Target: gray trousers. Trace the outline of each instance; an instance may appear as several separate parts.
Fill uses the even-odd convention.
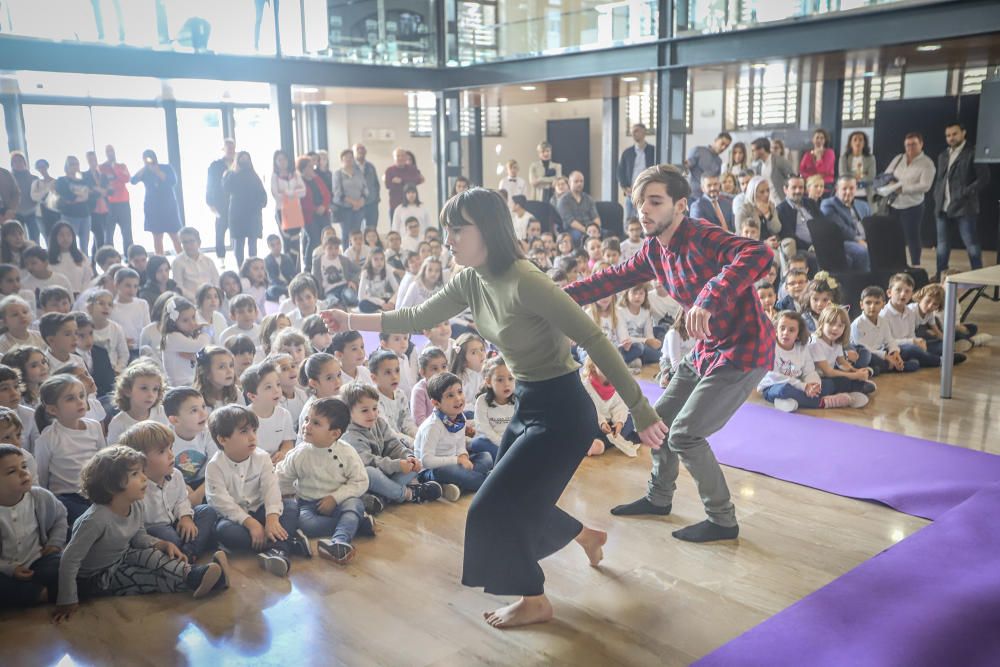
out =
[[[696,483],[710,521],[724,527],[737,526],[734,506],[722,471],[706,439],[722,428],[745,401],[768,370],[764,368],[742,371],[731,366],[721,367],[707,377],[699,376],[689,360],[685,358],[655,406],[656,412],[669,428],[669,434],[660,449],[652,452],[653,464],[647,499],[656,506],[671,506],[678,471],[678,460],[682,461]]]

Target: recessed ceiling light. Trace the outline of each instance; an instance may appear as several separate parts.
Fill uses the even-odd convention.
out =
[[[916,50],[919,52],[932,52],[937,51],[942,49],[942,46],[939,44],[930,44],[926,45],[922,45],[918,46]]]
[[[755,63],[750,66],[754,69],[758,69],[759,70],[768,68],[766,63]]]
[[[558,97],[554,98],[554,101],[557,102],[561,103],[568,102],[568,98],[564,97]]]
[[[534,91],[536,90],[536,86],[530,85],[524,85],[520,86],[520,90],[531,92],[529,91]]]
[[[319,102],[320,105],[329,106],[329,105],[333,105],[333,101],[329,100],[323,100]]]
[[[299,91],[297,92],[306,93],[315,93],[319,92],[319,89],[314,87],[303,87],[296,89]]]
[[[622,81],[626,83],[630,83],[638,81],[638,77],[636,76],[625,76],[627,77],[622,77]]]

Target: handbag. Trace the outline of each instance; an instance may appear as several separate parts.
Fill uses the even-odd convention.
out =
[[[301,206],[301,202],[298,198],[285,196],[283,199],[281,207],[281,226],[283,230],[301,229],[304,225],[304,217]]]

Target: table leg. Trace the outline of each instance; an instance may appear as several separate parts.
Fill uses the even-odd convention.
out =
[[[957,284],[950,282],[945,282],[944,327],[943,334],[944,338],[941,365],[941,378],[940,397],[947,398],[952,398],[952,375],[954,359],[954,347],[956,323],[956,308]]]

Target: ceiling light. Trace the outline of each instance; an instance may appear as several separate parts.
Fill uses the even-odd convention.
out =
[[[529,91],[534,91],[536,90],[536,86],[530,85],[524,85],[520,86],[520,90],[531,92]]]
[[[555,100],[553,101],[560,103],[568,102],[568,98],[564,97],[557,97],[553,99]]]
[[[871,78],[875,76],[877,74],[873,71],[865,71],[862,76],[866,78]]]
[[[919,52],[934,52],[942,49],[942,45],[938,44],[919,45],[916,50]]]
[[[323,100],[318,103],[321,105],[328,106],[333,105],[333,101],[329,100]]]
[[[638,81],[638,77],[636,76],[625,76],[627,77],[622,77],[622,81],[626,83],[630,83]]]
[[[304,93],[315,93],[319,92],[319,89],[314,87],[301,87],[297,89],[297,92]]]
[[[750,66],[754,69],[760,70],[768,68],[766,63],[755,63]]]

